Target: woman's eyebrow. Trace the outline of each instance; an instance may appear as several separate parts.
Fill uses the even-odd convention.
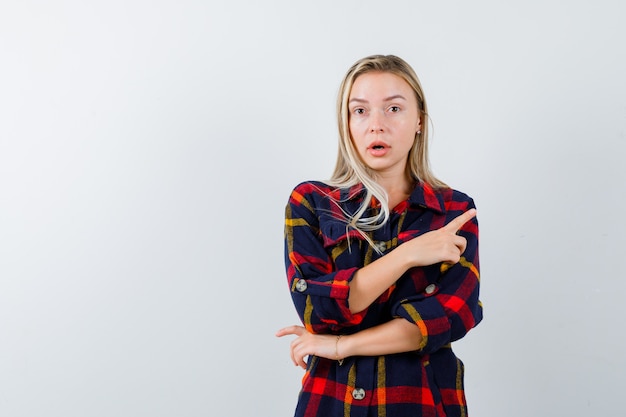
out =
[[[406,99],[403,95],[397,94],[395,94],[384,99],[382,100],[386,102],[388,101],[392,101],[396,99],[401,99],[406,101]],[[351,98],[348,103],[357,102],[362,103],[366,103],[369,101],[364,99],[358,98]]]
[[[400,99],[405,100],[407,99],[403,96],[399,94],[395,95],[393,95],[384,99],[383,101],[391,101],[396,99]]]

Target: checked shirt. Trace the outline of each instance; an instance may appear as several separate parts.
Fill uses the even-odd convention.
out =
[[[355,314],[351,313],[348,306],[349,284],[357,269],[374,261],[404,242],[429,231],[440,228],[462,213],[474,207],[473,199],[453,189],[434,190],[426,184],[417,185],[409,198],[392,209],[389,221],[369,236],[378,250],[374,249],[357,231],[346,227],[345,213],[354,214],[361,205],[366,192],[361,185],[341,190],[320,182],[303,182],[292,191],[286,209],[285,238],[285,258],[288,281],[293,301],[301,320],[308,331],[319,334],[351,334],[402,317],[418,326],[423,336],[422,346],[415,352],[380,356],[348,357],[341,364],[337,361],[314,356],[309,356],[295,415],[307,417],[385,417],[422,416],[455,417],[468,415],[463,385],[464,365],[451,350],[451,342],[461,338],[482,319],[482,307],[479,296],[478,225],[476,219],[467,222],[458,233],[468,240],[467,247],[459,263],[450,266],[442,263],[409,269],[366,310]],[[370,215],[379,209],[373,200],[368,207]]]

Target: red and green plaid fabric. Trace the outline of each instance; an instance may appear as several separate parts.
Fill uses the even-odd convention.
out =
[[[286,209],[285,240],[285,257],[288,281],[294,304],[305,327],[315,334],[350,334],[400,317],[418,325],[424,337],[422,347],[414,352],[373,357],[347,357],[341,366],[337,361],[313,356],[309,358],[295,415],[308,417],[373,416],[439,416],[454,417],[467,415],[463,383],[464,366],[451,350],[451,342],[461,338],[482,319],[482,308],[479,298],[478,226],[476,218],[465,224],[459,233],[467,239],[467,247],[459,263],[451,266],[440,264],[410,269],[366,310],[356,314],[350,313],[348,306],[349,283],[357,269],[375,260],[404,242],[431,230],[438,229],[463,212],[474,207],[473,199],[462,193],[451,189],[437,191],[425,184],[417,185],[408,200],[395,207],[388,222],[368,236],[383,253],[379,254],[359,233],[346,227],[346,214],[356,213],[365,195],[362,185],[340,190],[320,182],[305,182],[297,186],[291,194]],[[372,200],[369,210],[371,214],[378,208]]]

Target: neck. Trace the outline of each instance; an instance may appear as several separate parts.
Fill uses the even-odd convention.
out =
[[[408,198],[413,189],[413,182],[409,180],[405,175],[400,176],[388,177],[382,176],[377,179],[377,182],[384,188],[388,195],[389,201],[389,208],[392,209],[400,203]]]

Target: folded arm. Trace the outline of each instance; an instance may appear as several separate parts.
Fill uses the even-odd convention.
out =
[[[298,336],[292,342],[290,348],[290,355],[294,364],[306,369],[305,357],[312,355],[333,360],[340,360],[352,356],[373,356],[414,351],[418,349],[422,342],[422,336],[418,327],[404,319],[398,318],[385,323],[356,333],[339,337],[335,335],[324,335],[309,333],[303,326],[291,326],[281,329],[275,334],[279,337],[293,335]]]

